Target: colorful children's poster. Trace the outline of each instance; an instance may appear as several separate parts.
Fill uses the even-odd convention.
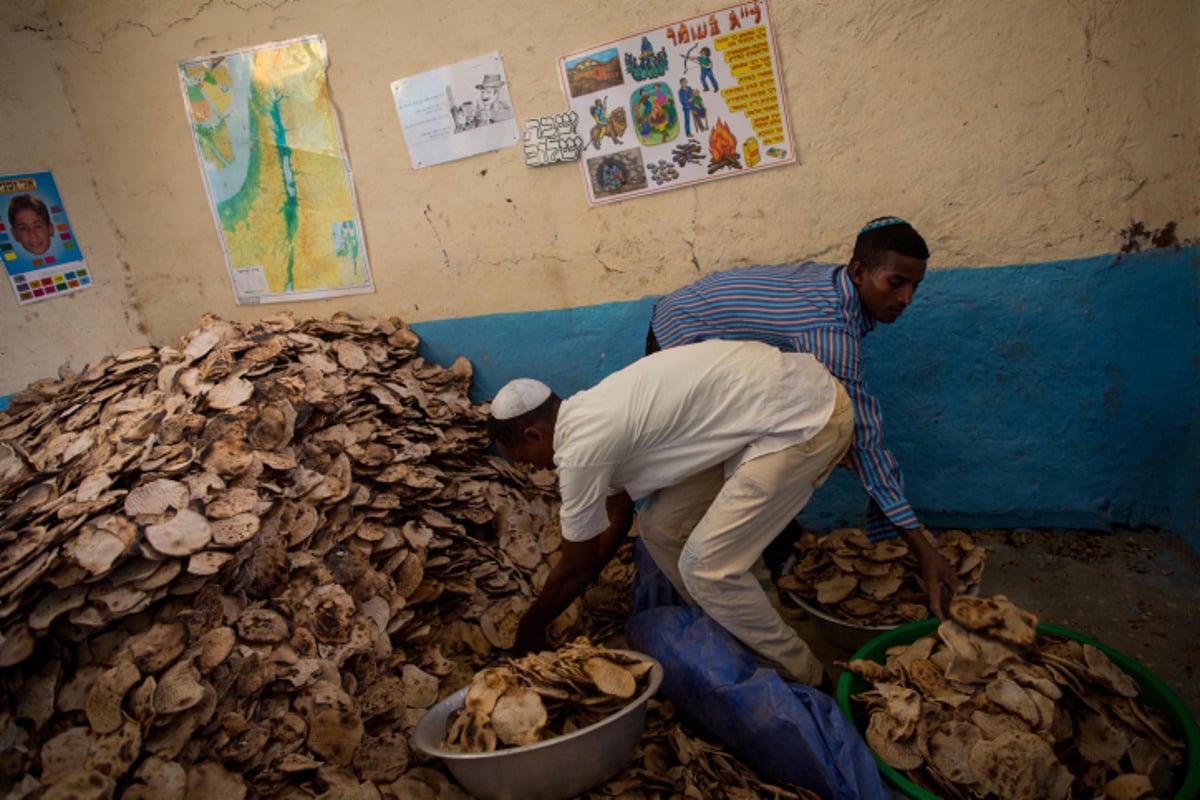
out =
[[[489,54],[394,81],[391,85],[394,101],[414,169],[435,165],[514,145],[520,137],[500,53],[494,52]]]
[[[180,62],[177,69],[209,202],[223,246],[236,301],[241,304],[298,301],[374,291],[358,213],[353,183],[327,81],[327,51],[323,36],[308,36]]]
[[[26,304],[91,287],[92,278],[72,229],[53,177],[49,171],[0,176],[0,255],[19,304]]]
[[[569,54],[558,59],[560,76],[569,106],[588,124],[583,126],[584,151],[580,161],[590,205],[598,205],[796,162],[767,0],[753,0]]]

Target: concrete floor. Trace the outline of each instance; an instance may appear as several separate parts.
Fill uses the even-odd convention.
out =
[[[1200,558],[1176,535],[1152,531],[1104,532],[1017,529],[1010,531],[970,530],[972,537],[989,551],[980,593],[984,596],[1003,594],[1016,604],[1038,615],[1039,619],[1091,637],[1140,662],[1176,693],[1195,718],[1200,718],[1200,578]],[[801,610],[780,608],[832,672],[834,660],[847,659],[851,652],[827,640]]]

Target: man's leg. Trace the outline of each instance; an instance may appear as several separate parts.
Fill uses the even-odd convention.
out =
[[[768,662],[776,666],[785,677],[814,686],[820,684],[825,670],[810,648],[780,617],[750,570],[774,537],[807,503],[816,487],[821,485],[848,448],[853,430],[853,414],[849,399],[839,383],[835,412],[823,430],[811,440],[743,463],[724,484],[684,546],[679,561],[680,578],[693,599],[722,626]]]
[[[795,551],[793,546],[805,530],[795,518],[793,519],[789,520],[783,529],[767,546],[763,552],[763,559],[773,579],[778,578],[782,571],[784,563]]]
[[[724,482],[724,469],[722,464],[718,464],[675,485],[657,491],[650,496],[638,511],[638,530],[645,547],[663,573],[686,601],[694,604],[680,576],[679,560],[685,541],[709,508]]]

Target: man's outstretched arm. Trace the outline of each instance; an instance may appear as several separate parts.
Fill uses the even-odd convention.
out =
[[[633,502],[629,495],[623,491],[609,497],[605,503],[610,525],[598,535],[583,541],[563,540],[560,551],[560,558],[551,571],[542,590],[519,624],[514,649],[517,655],[546,648],[545,629],[582,594],[616,553],[632,525],[633,515]]]

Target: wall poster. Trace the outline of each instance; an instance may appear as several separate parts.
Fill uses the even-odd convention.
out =
[[[308,36],[180,62],[178,74],[189,118],[189,123],[213,215],[221,238],[237,303],[241,304],[284,302],[374,292],[350,171],[326,77],[328,53],[322,36]]]
[[[419,169],[515,145],[520,137],[500,53],[489,54],[394,81],[391,85],[394,103],[401,123],[413,168]]]
[[[72,230],[51,171],[37,172],[0,176],[0,256],[18,301],[22,305],[91,287],[92,278]]]
[[[593,206],[796,162],[767,0],[753,0],[560,57],[559,73],[570,108],[580,116],[584,147],[581,163],[589,204]]]

